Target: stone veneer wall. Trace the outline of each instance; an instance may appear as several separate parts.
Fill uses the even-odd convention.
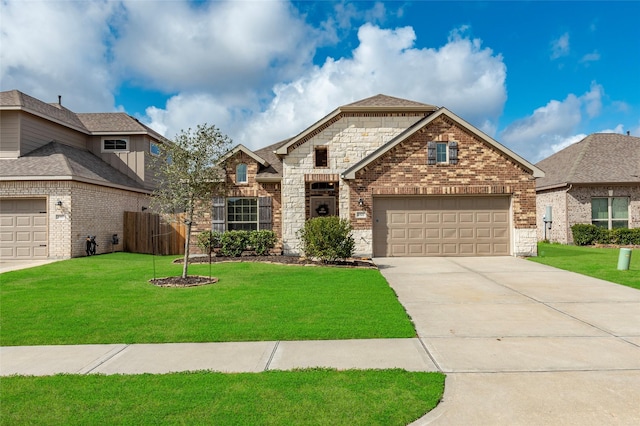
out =
[[[359,253],[372,253],[372,208],[375,195],[510,195],[511,199],[513,255],[536,255],[535,235],[536,225],[536,203],[535,182],[531,174],[512,160],[445,117],[440,117],[406,141],[392,149],[375,162],[359,172],[350,184],[350,211],[364,210],[368,213],[366,219],[355,219],[355,212],[350,218],[356,231],[357,249]],[[454,140],[458,142],[458,165],[447,164],[427,165],[427,142]],[[357,203],[360,198],[365,202],[362,208]]]
[[[122,249],[123,221],[123,211],[141,211],[142,206],[149,206],[149,199],[146,194],[71,181],[11,181],[0,184],[0,197],[47,198],[48,224],[48,258],[61,259],[85,255],[85,241],[87,235],[97,235],[97,253],[104,253]],[[119,234],[121,244],[113,248],[110,242],[112,234]],[[62,201],[62,206],[56,206],[58,200]]]
[[[282,234],[284,254],[295,255],[301,253],[296,232],[303,227],[308,214],[306,210],[306,186],[305,175],[320,174],[324,175],[333,174],[338,175],[424,117],[425,113],[399,113],[395,114],[363,113],[342,113],[341,119],[335,121],[305,143],[299,145],[284,158],[283,165],[282,196]],[[340,181],[337,210],[342,218],[350,218],[349,182]],[[314,168],[314,150],[316,146],[328,147],[328,168]]]

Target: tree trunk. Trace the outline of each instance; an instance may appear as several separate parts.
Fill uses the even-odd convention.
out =
[[[189,252],[191,233],[192,226],[194,213],[193,199],[191,199],[187,210],[187,216],[185,221],[187,226],[184,251],[183,267],[182,278],[186,279],[188,275],[189,256]]]

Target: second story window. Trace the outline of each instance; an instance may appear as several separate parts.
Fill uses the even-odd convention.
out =
[[[243,163],[236,165],[236,183],[247,183],[247,165]]]
[[[158,143],[150,142],[150,153],[155,156],[159,156],[161,153],[161,149],[159,144]]]
[[[326,147],[316,147],[315,150],[315,167],[324,168],[328,167],[328,151]]]
[[[118,152],[129,151],[129,138],[103,138],[102,141],[101,152]]]
[[[436,163],[448,163],[448,144],[446,143],[437,143],[436,146]]]

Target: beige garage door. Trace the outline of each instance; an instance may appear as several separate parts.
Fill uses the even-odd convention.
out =
[[[385,257],[416,256],[494,256],[510,254],[509,225],[509,197],[432,197],[382,197],[374,198],[373,215],[373,236],[374,256]]]
[[[42,259],[48,257],[47,244],[47,224],[46,199],[0,199],[0,254],[3,259]]]

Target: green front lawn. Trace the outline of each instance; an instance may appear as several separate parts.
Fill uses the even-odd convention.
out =
[[[372,338],[402,338],[415,336],[413,325],[392,290],[377,270],[294,266],[246,262],[214,264],[211,269],[213,276],[220,278],[217,284],[188,288],[158,288],[147,281],[154,277],[154,263],[156,277],[180,275],[181,265],[171,263],[174,258],[122,253],[67,260],[25,270],[4,273],[1,277],[0,296],[2,303],[0,345],[19,345],[249,341]],[[196,264],[189,267],[190,275],[209,275],[209,264]]]
[[[612,248],[596,248],[543,243],[538,243],[538,257],[528,258],[532,261],[590,276],[635,288],[640,290],[640,250],[632,250],[630,266],[629,270],[617,270],[617,266],[620,250]]]
[[[93,375],[62,375],[46,377],[15,377],[2,378],[2,424],[90,425],[109,424],[195,424],[242,425],[405,425],[417,419],[436,406],[442,395],[444,384],[444,375],[437,373],[425,373],[396,370],[339,371],[324,369],[311,369],[295,371],[270,371],[262,373],[228,374],[201,372],[160,375],[109,376]]]

